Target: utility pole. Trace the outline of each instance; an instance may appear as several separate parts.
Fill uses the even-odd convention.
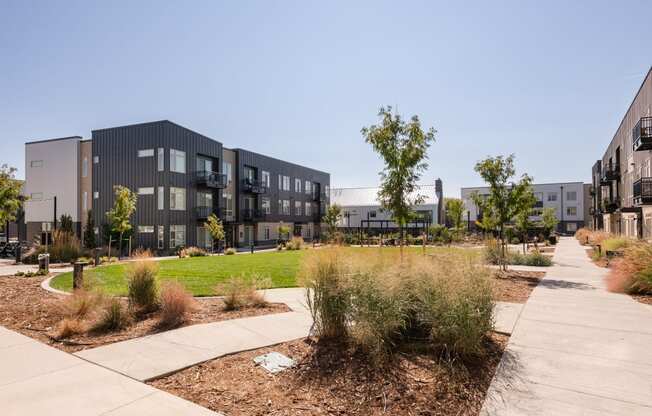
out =
[[[53,230],[56,230],[57,228],[57,198],[55,195],[53,198]]]
[[[560,229],[560,231],[563,230],[564,212],[564,187],[563,185],[559,188],[561,188],[561,200],[560,198],[561,204],[561,220],[559,225]]]

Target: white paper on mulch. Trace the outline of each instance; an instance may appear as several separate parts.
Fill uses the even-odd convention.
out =
[[[292,359],[284,355],[277,352],[270,352],[270,353],[255,357],[254,361],[256,364],[261,366],[269,372],[272,373],[277,373],[291,367],[295,366],[295,361]]]

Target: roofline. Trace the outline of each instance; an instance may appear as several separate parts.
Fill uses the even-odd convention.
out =
[[[575,181],[573,182],[562,182],[540,183],[535,183],[531,184],[532,187],[536,186],[553,185],[557,185],[578,184],[588,184],[588,183],[581,181]],[[484,185],[480,186],[462,187],[460,189],[462,190],[467,189],[486,188],[490,188],[490,186]]]
[[[330,173],[316,169],[306,166],[280,159],[270,156],[256,152],[251,151],[243,148],[226,148],[229,150],[236,152],[242,151],[250,153],[267,158],[280,162],[284,163],[305,169],[308,169],[321,174],[328,175],[330,180]]]
[[[123,128],[140,127],[150,125],[154,125],[158,124],[167,123],[188,131],[219,143],[222,144],[221,141],[205,135],[189,128],[179,124],[171,121],[167,119],[163,119],[154,121],[131,124],[104,128],[98,129],[92,129],[91,133]]]
[[[67,140],[76,139],[79,141],[83,140],[81,136],[67,136],[69,137],[54,138],[50,139],[36,140],[25,142],[25,145],[36,144],[44,143],[48,142],[61,141]]]
[[[331,185],[331,191],[340,190],[355,190],[374,189],[378,189],[381,187],[380,186],[360,187],[332,187]],[[422,185],[417,185],[417,187],[436,187],[436,184],[424,184]]]

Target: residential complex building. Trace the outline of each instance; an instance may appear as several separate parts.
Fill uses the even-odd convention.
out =
[[[652,238],[652,172],[651,168],[652,144],[652,68],[645,78],[601,159],[594,164],[592,170],[591,202],[592,228],[628,236],[648,239]]]
[[[579,228],[584,226],[587,217],[590,200],[589,190],[590,186],[581,182],[567,182],[563,183],[532,184],[536,201],[531,218],[532,222],[539,221],[544,208],[554,208],[559,223],[557,231],[563,234],[572,234]],[[489,194],[489,187],[466,187],[461,189],[461,198],[464,202],[467,213],[467,219],[471,227],[483,214],[478,206],[474,203],[472,195],[477,192],[481,197]]]
[[[377,197],[379,188],[373,187],[365,188],[332,188],[330,195],[330,203],[339,205],[342,209],[342,217],[338,225],[339,229],[349,232],[363,232],[372,235],[399,231],[399,225],[393,220],[392,213],[382,209]],[[440,217],[440,203],[443,199],[441,182],[438,178],[436,185],[422,185],[416,193],[424,198],[422,202],[413,208],[416,213],[415,219],[406,225],[406,229],[416,235],[426,229],[433,224],[439,223]]]
[[[49,226],[56,229],[56,219],[62,214],[70,215],[78,233],[84,228],[90,210],[95,224],[95,232],[101,244],[108,244],[103,231],[107,223],[106,214],[114,204],[114,186],[126,186],[137,194],[137,207],[132,219],[133,228],[132,246],[149,248],[163,252],[170,252],[181,246],[211,247],[212,242],[204,224],[209,215],[214,214],[222,219],[225,226],[227,246],[241,247],[274,245],[277,241],[280,222],[291,227],[294,235],[300,235],[309,240],[320,235],[320,217],[326,210],[330,174],[240,149],[226,149],[220,142],[169,121],[165,120],[133,125],[93,130],[89,140],[78,136],[26,143],[26,194],[29,198],[25,205],[27,238],[39,235]]]

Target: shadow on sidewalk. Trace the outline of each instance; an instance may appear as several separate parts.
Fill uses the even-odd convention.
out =
[[[588,290],[595,290],[596,288],[588,284],[562,280],[545,279],[540,282],[541,286],[551,289],[565,289]]]

